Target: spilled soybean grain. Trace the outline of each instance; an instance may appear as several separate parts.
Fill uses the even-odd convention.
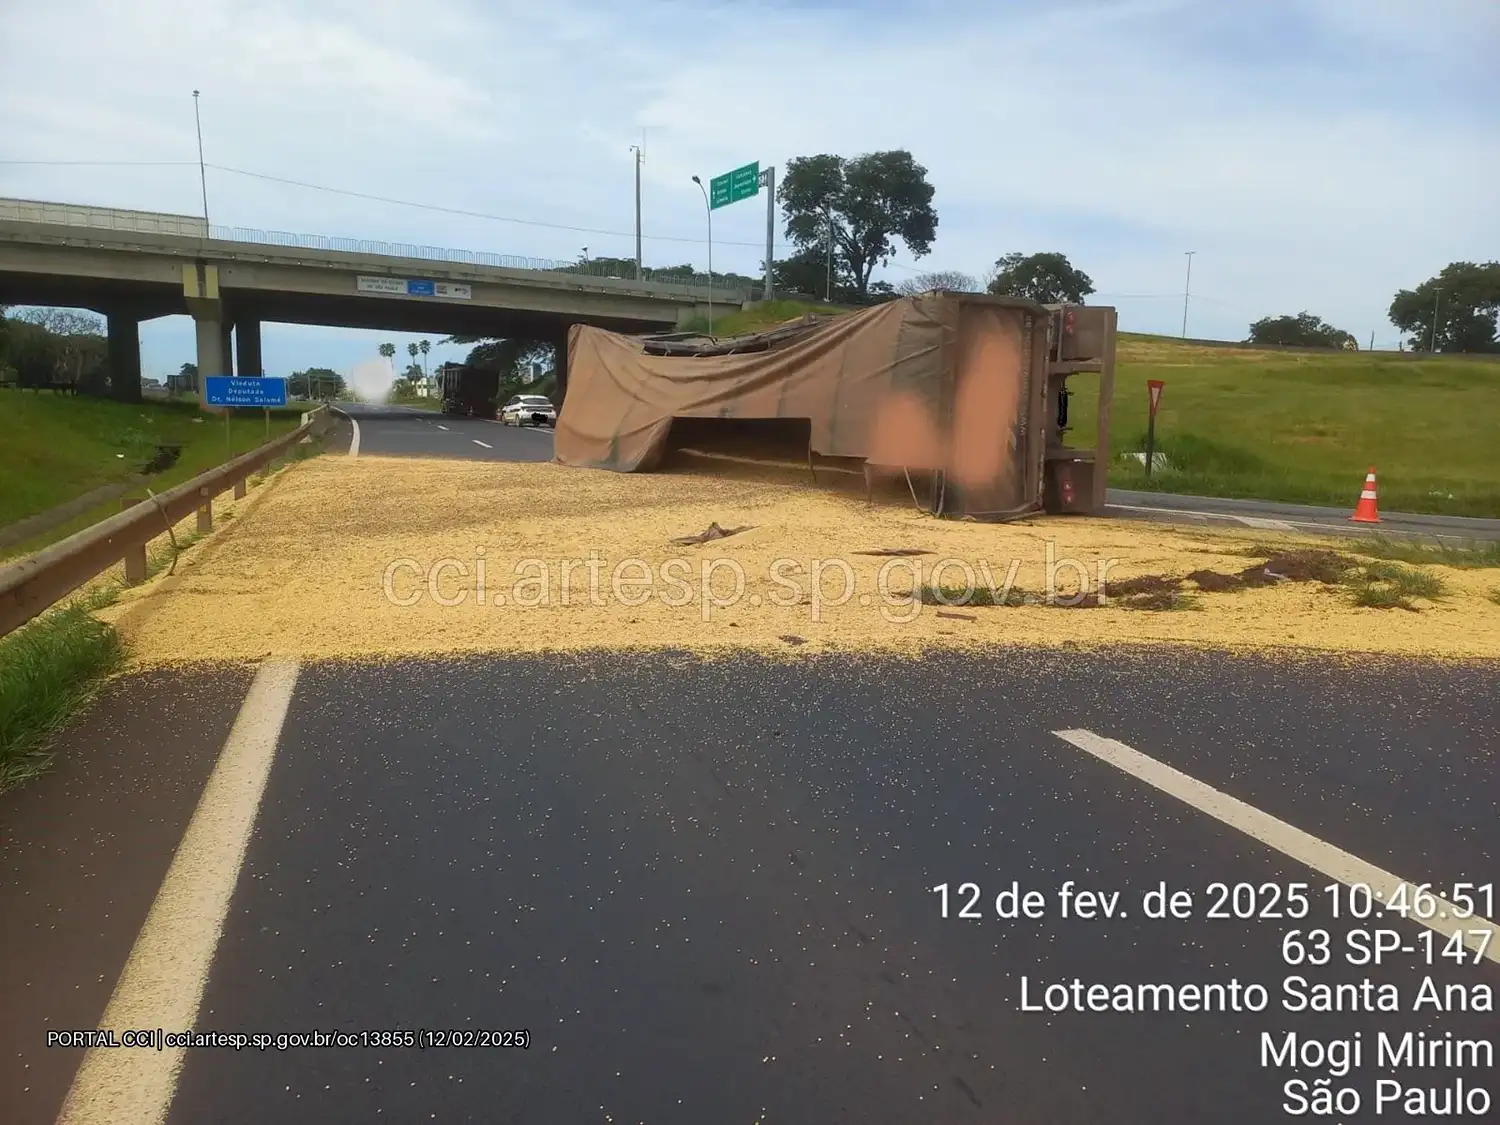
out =
[[[284,656],[371,658],[468,652],[670,649],[712,654],[838,650],[919,652],[930,647],[1146,643],[1500,657],[1500,611],[1489,597],[1494,581],[1477,571],[1440,571],[1450,594],[1439,607],[1397,616],[1361,607],[1317,581],[1276,581],[1227,596],[1181,600],[1177,576],[1205,570],[1233,574],[1246,570],[1246,535],[1062,516],[1006,526],[937,520],[899,504],[867,506],[862,496],[810,486],[803,472],[765,470],[624,475],[541,464],[362,458],[325,458],[297,465],[227,529],[193,552],[173,577],[130,592],[100,614],[118,625],[137,664]],[[979,608],[976,621],[954,630],[930,605],[912,604],[912,590],[966,588],[1025,591],[1024,604]],[[1045,601],[1094,591],[1102,564],[1111,595],[1133,579],[1146,579],[1135,596],[1194,613],[1147,612],[1111,599],[1086,614],[1056,614]],[[729,538],[681,547],[670,542],[713,525],[749,528]],[[861,553],[883,544],[920,546],[928,555],[895,558]],[[1324,549],[1290,539],[1274,547],[1281,556]],[[687,576],[677,588],[665,580],[668,563]],[[476,589],[481,568],[487,581],[483,605]]]

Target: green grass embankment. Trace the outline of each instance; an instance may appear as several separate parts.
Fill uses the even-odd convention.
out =
[[[1123,334],[1119,340],[1111,428],[1112,486],[1214,496],[1251,498],[1354,508],[1368,466],[1376,467],[1381,507],[1392,510],[1500,518],[1500,362],[1464,357],[1419,358],[1389,353],[1297,352],[1215,347]],[[1156,448],[1169,463],[1147,480],[1142,462],[1121,455],[1144,450],[1150,378],[1165,382],[1156,428]],[[1097,382],[1085,376],[1075,378],[1073,445],[1092,446]]]
[[[265,442],[268,427],[262,410],[235,411],[227,434],[223,416],[204,413],[195,401],[149,402],[138,404],[10,389],[0,391],[0,477],[6,484],[0,491],[0,528],[47,511],[107,484],[126,481],[143,469],[163,445],[181,445],[178,461],[164,471],[150,476],[147,484],[158,493]],[[77,531],[119,509],[118,499],[102,503],[35,537],[0,548],[0,558],[27,554]],[[269,433],[273,438],[296,428],[308,403],[271,411]]]

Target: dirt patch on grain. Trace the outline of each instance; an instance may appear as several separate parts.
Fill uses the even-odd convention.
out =
[[[1186,580],[1195,584],[1201,591],[1212,593],[1236,591],[1245,588],[1246,582],[1242,576],[1203,569],[1190,572],[1185,576]]]
[[[1346,557],[1335,552],[1323,549],[1305,549],[1272,555],[1259,569],[1272,580],[1285,580],[1305,582],[1318,582],[1330,585],[1338,584],[1352,567],[1352,562]]]
[[[1138,577],[1110,583],[1107,588],[1109,597],[1129,598],[1148,595],[1159,595],[1179,590],[1182,579],[1161,575],[1144,575]]]

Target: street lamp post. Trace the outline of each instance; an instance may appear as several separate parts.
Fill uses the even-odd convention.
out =
[[[1434,307],[1434,317],[1430,331],[1429,346],[1429,352],[1435,355],[1435,335],[1437,326],[1440,303],[1441,287],[1436,287]]]
[[[209,223],[209,215],[206,191],[206,174],[204,161],[199,104],[200,91],[195,89],[193,93],[195,105],[195,123],[197,134],[198,150],[200,170],[200,183],[202,191],[203,211],[206,227]]]
[[[636,281],[643,280],[642,253],[641,194],[641,169],[642,153],[641,146],[632,145],[630,148],[635,154],[635,255]]]
[[[698,175],[692,175],[692,181],[699,186],[704,198],[708,225],[708,310],[709,336],[713,335],[713,280],[712,257],[712,209],[707,190]]]

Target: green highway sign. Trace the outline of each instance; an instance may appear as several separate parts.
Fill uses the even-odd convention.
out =
[[[713,178],[710,183],[710,209],[716,209],[757,195],[760,187],[760,171],[758,161],[743,166],[723,175]]]

